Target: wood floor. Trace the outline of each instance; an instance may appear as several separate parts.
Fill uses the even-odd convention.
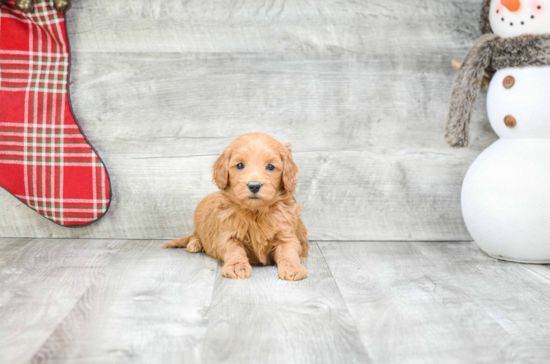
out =
[[[313,242],[310,255],[305,262],[310,274],[306,280],[293,283],[278,280],[275,267],[254,267],[251,280],[238,281],[222,278],[219,262],[202,254],[191,254],[184,250],[160,250],[163,241],[0,239],[0,363],[324,363],[544,363],[550,356],[550,269],[546,266],[517,264],[497,261],[485,255],[471,242],[440,243],[382,242]]]

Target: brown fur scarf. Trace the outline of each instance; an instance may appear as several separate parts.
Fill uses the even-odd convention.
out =
[[[452,91],[449,116],[446,126],[445,139],[450,146],[457,148],[469,146],[469,126],[475,102],[481,87],[484,75],[490,77],[497,71],[505,68],[550,65],[550,35],[524,35],[512,38],[504,38],[490,33],[482,35],[468,53],[456,78]],[[487,25],[482,22],[482,28]]]
[[[483,3],[480,16],[480,23],[479,23],[482,34],[493,33],[489,18],[491,0],[484,0]]]

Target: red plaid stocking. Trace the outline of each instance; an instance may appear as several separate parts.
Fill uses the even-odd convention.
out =
[[[1,0],[3,4],[0,17],[0,186],[49,220],[64,226],[80,226],[90,224],[106,214],[111,196],[109,178],[102,162],[82,134],[72,114],[68,95],[69,54],[64,14],[56,11],[52,0],[37,0],[33,13],[25,14],[15,9],[15,0]]]

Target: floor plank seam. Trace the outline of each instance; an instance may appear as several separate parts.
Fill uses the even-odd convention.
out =
[[[380,243],[378,242],[387,243],[464,243],[475,242],[472,240],[463,240],[465,239],[451,240],[393,240],[377,239],[355,240],[336,240],[332,239],[328,240],[319,240],[317,239],[310,242],[333,243]],[[88,237],[76,237],[72,238],[60,237],[61,238],[53,237],[33,237],[11,236],[0,236],[0,239],[33,239],[56,240],[96,240],[100,241],[111,240],[143,241],[150,241],[154,240],[161,241],[169,241],[178,238],[177,236],[170,238],[135,238],[127,239],[123,237],[92,238]]]
[[[550,278],[545,276],[534,270],[530,269],[530,265],[526,264],[521,264],[521,266],[530,271],[550,282]],[[550,266],[548,265],[539,265],[541,266],[550,270]]]
[[[500,322],[498,318],[493,313],[487,305],[478,299],[465,292],[461,292],[483,312],[494,322],[500,327],[509,335],[512,336],[513,334],[504,323]],[[413,244],[419,253],[432,263],[435,267],[436,263],[420,249],[415,246],[418,244]],[[497,264],[517,264],[513,263],[504,261],[500,261],[493,258]],[[472,266],[481,274],[482,274],[477,267],[468,261],[464,261],[465,264]],[[485,254],[484,252],[480,251],[481,254]],[[421,269],[423,272],[425,276],[424,269]]]
[[[522,264],[518,265],[523,269],[528,271],[532,273],[536,273],[538,275],[536,276],[541,276],[546,279],[545,280],[545,281],[549,279],[532,270],[526,267]],[[541,294],[549,298],[550,298],[550,293],[548,293],[544,291],[540,291]],[[534,290],[537,290],[535,286],[534,288],[531,284],[529,284],[530,282],[527,283],[528,287]],[[513,263],[511,264],[515,264],[517,263]]]
[[[5,239],[29,239],[34,240],[38,239],[45,240],[57,240],[66,241],[83,240],[106,241],[120,240],[129,241],[158,241],[163,242],[173,240],[169,238],[133,238],[129,239],[122,237],[99,238],[81,237],[68,238],[64,237],[65,238],[49,237],[18,237],[0,236],[0,240]]]
[[[201,340],[200,347],[200,351],[199,349],[200,354],[198,363],[204,363],[203,359],[205,355],[206,346],[205,345],[208,334],[210,321],[210,314],[212,310],[212,307],[214,299],[215,292],[217,287],[216,282],[217,277],[222,274],[220,261],[218,261],[217,264],[213,279],[215,280],[212,286],[212,290],[210,296],[210,301],[208,306],[208,310],[205,315],[206,320],[204,334]],[[201,254],[206,254],[205,252]]]
[[[314,241],[318,248],[330,274],[336,286],[338,294],[344,303],[347,312],[350,317],[353,321],[353,317],[346,301],[341,291],[337,281],[333,273],[321,247],[318,243],[318,241]],[[371,361],[372,361],[372,356],[368,349],[362,340],[360,340],[362,346]],[[352,324],[359,338],[361,338],[361,333],[359,329],[355,323]]]
[[[90,283],[86,288],[67,312],[58,322],[52,329],[50,333],[41,344],[41,346],[34,352],[32,357],[29,363],[34,363],[37,354],[41,352],[42,350],[52,337],[52,336],[63,323],[68,316],[72,313],[75,308],[92,287],[97,283],[92,279]],[[106,269],[110,265],[114,259],[120,252],[130,241],[127,241],[119,247],[109,260],[98,272],[97,276],[99,277]],[[113,239],[103,239],[106,240],[115,240]],[[60,239],[54,239],[57,240],[62,240]]]

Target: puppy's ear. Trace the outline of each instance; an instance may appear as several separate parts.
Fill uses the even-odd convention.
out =
[[[213,167],[213,181],[217,186],[220,190],[226,189],[229,185],[229,163],[230,159],[229,155],[229,151],[226,149],[222,154],[216,161]]]
[[[283,171],[282,178],[284,187],[286,191],[290,192],[294,192],[296,188],[297,179],[298,171],[298,167],[293,160],[292,156],[291,143],[283,144],[283,150],[281,154],[283,161]]]

